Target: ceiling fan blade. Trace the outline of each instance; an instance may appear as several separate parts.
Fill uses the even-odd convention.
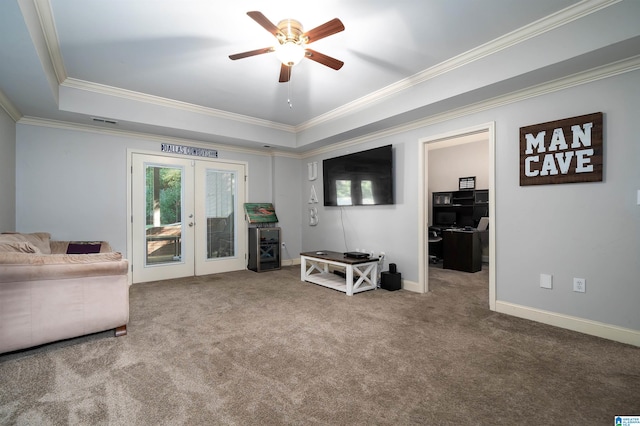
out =
[[[305,56],[310,59],[324,65],[329,67],[335,70],[339,70],[345,63],[341,61],[323,54],[308,48],[305,51]]]
[[[344,30],[345,28],[342,22],[337,18],[335,18],[315,28],[310,30],[303,34],[303,38],[304,37],[308,38],[307,44],[311,43]]]
[[[280,34],[280,31],[276,25],[275,25],[259,11],[251,11],[246,14],[269,32],[276,37]]]
[[[280,73],[279,82],[284,83],[282,82],[287,82],[290,80],[292,67],[284,64],[281,64],[281,68]]]
[[[230,60],[235,60],[244,58],[261,54],[268,53],[274,51],[273,47],[266,47],[268,48],[264,48],[245,52],[229,55]]]

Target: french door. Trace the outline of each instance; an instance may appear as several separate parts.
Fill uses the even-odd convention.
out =
[[[140,154],[133,153],[132,158],[132,248],[133,283],[135,283],[245,269],[246,237],[242,206],[245,200],[245,166],[240,164]]]

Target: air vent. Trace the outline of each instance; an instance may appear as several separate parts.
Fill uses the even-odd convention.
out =
[[[95,122],[101,123],[110,124],[114,125],[117,124],[117,121],[109,119],[102,118],[96,117],[92,117],[92,120]]]

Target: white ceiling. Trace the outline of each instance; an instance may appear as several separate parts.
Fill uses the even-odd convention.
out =
[[[533,23],[559,12],[570,17],[573,10],[616,2],[601,0],[396,0],[325,0],[321,2],[284,1],[142,0],[3,0],[0,5],[0,103],[15,116],[96,125],[89,118],[97,115],[119,121],[115,128],[205,141],[253,146],[270,144],[294,151],[333,142],[349,134],[365,133],[378,126],[404,122],[429,113],[436,103],[427,101],[419,107],[382,113],[357,132],[358,121],[344,129],[322,134],[321,125],[347,118],[355,104],[393,102],[394,87],[409,88],[421,73],[495,43],[508,34],[519,34]],[[293,68],[291,83],[278,83],[279,65],[273,53],[232,61],[228,55],[273,45],[274,37],[245,14],[252,10],[260,11],[275,24],[285,18],[297,19],[308,30],[338,16],[347,29],[309,46],[346,63],[338,72],[307,59]],[[581,61],[549,61],[534,74],[527,68],[490,83],[459,90],[456,96],[467,102],[526,87],[539,81],[600,65],[604,56],[582,51]],[[627,48],[608,51],[607,61],[632,53]],[[245,127],[234,136],[227,126]],[[502,64],[515,70],[519,64]]]

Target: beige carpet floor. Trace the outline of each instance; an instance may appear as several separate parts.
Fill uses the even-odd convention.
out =
[[[487,270],[473,274],[435,269],[431,270],[431,292],[423,295],[402,291],[375,290],[348,297],[342,293],[299,281],[299,267],[286,267],[281,270],[262,273],[246,271],[134,285],[131,289],[131,315],[128,335],[116,339],[106,332],[0,356],[0,425],[399,425],[611,425],[615,415],[640,415],[640,349],[625,345],[492,312],[488,309]]]

